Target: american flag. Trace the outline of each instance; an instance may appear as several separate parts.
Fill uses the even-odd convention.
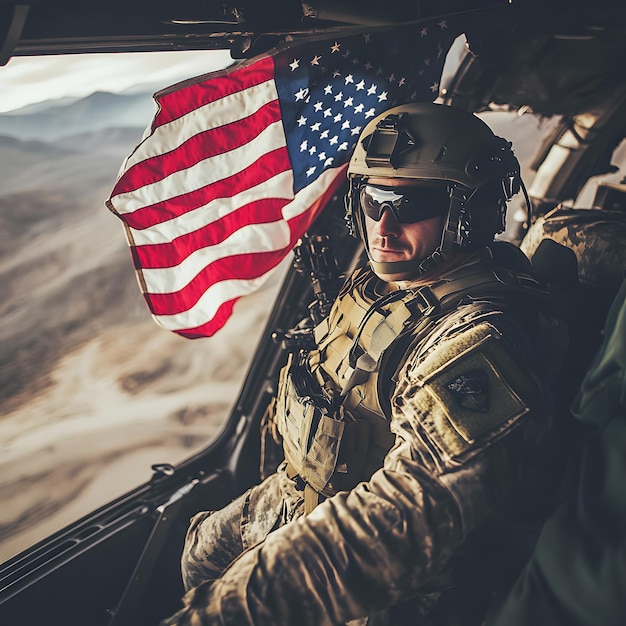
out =
[[[185,81],[154,95],[158,110],[141,143],[125,162],[106,206],[123,220],[136,272],[150,311],[159,325],[188,338],[211,336],[228,320],[237,299],[258,289],[297,242],[344,179],[348,160],[360,133],[369,120],[397,103],[436,99],[446,53],[459,32],[444,19],[410,28],[291,43],[225,70]]]

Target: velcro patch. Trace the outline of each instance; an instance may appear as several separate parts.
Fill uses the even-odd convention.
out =
[[[528,412],[537,403],[540,393],[533,378],[507,350],[497,330],[489,324],[482,323],[445,341],[425,359],[415,359],[401,375],[395,403],[407,418],[417,420],[443,460],[457,458],[472,448],[477,450]]]
[[[475,350],[466,354],[454,362],[429,381],[428,385],[445,408],[448,422],[466,443],[472,443],[483,434],[495,428],[499,425],[523,414],[528,410],[525,404],[501,374],[497,366],[484,350]]]

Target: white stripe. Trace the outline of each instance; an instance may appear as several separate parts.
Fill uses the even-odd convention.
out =
[[[339,173],[337,169],[342,169],[346,166],[342,166],[339,168],[330,168],[322,173],[314,182],[299,191],[295,196],[293,201],[286,205],[283,209],[283,216],[286,221],[290,220],[306,212],[325,192]]]
[[[111,202],[116,211],[121,214],[131,213],[137,209],[170,199],[181,194],[182,190],[188,193],[240,172],[266,153],[287,145],[281,121],[273,123],[265,129],[256,137],[248,143],[229,152],[209,157],[186,169],[176,172],[161,180],[131,192],[118,195],[111,198]]]
[[[203,206],[167,221],[142,230],[129,228],[135,245],[144,245],[170,243],[177,237],[193,232],[236,211],[241,207],[264,198],[276,198],[289,199],[293,197],[293,173],[289,170],[276,175],[272,178],[231,197],[215,199]]]
[[[161,294],[176,292],[182,289],[206,267],[211,263],[222,258],[237,255],[280,250],[288,246],[290,241],[290,230],[288,224],[282,221],[260,224],[253,224],[240,228],[224,241],[216,245],[196,250],[181,263],[175,267],[154,269],[144,269],[142,272],[148,293]]]
[[[125,165],[126,170],[143,160],[162,155],[176,148],[196,134],[232,123],[253,114],[266,104],[278,98],[276,87],[273,78],[265,82],[224,97],[200,107],[179,118],[158,127],[142,141],[133,153],[129,156]]]
[[[222,304],[230,300],[253,293],[261,287],[271,274],[274,268],[258,278],[249,280],[234,280],[223,281],[211,286],[203,295],[195,306],[191,309],[182,313],[171,315],[153,316],[156,322],[166,330],[177,331],[194,328],[205,324],[211,321]]]

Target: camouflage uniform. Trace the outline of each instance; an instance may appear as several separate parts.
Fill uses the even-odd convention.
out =
[[[601,289],[606,290],[610,293],[609,303],[617,292],[626,268],[626,212],[622,210],[615,210],[592,208],[573,208],[562,205],[556,208],[539,218],[529,231],[519,247],[531,258],[540,244],[546,237],[573,250],[577,257],[579,278],[583,284],[589,284]]]
[[[379,468],[355,487],[329,496],[305,516],[301,480],[289,477],[285,462],[276,473],[217,513],[201,513],[194,517],[188,532],[182,561],[185,586],[184,608],[163,624],[300,624],[376,624],[427,623],[424,617],[442,589],[450,584],[449,572],[460,547],[471,543],[477,529],[483,529],[482,547],[493,535],[483,530],[510,514],[523,498],[523,484],[536,487],[543,467],[541,454],[551,429],[550,409],[535,374],[546,355],[546,344],[538,334],[537,302],[518,296],[497,294],[483,298],[464,297],[453,311],[433,317],[432,323],[401,361],[389,416],[389,428],[395,440]]]

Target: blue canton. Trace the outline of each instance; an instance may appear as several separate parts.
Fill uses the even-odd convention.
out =
[[[363,128],[374,117],[393,106],[413,101],[433,101],[439,94],[439,82],[447,52],[453,40],[459,33],[450,28],[446,20],[405,31],[360,34],[341,39],[313,42],[289,48],[275,56],[275,76],[289,153],[294,175],[294,193],[310,184],[326,169],[339,166],[347,161]]]

